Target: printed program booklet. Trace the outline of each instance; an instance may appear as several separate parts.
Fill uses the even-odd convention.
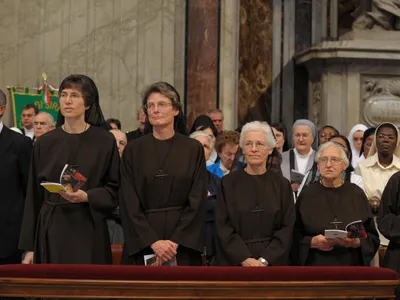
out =
[[[52,182],[42,182],[41,185],[47,190],[52,193],[57,193],[61,191],[74,192],[78,191],[82,187],[86,181],[86,178],[82,174],[77,171],[77,165],[70,165],[66,164],[63,169],[60,176],[60,183]]]
[[[348,224],[345,228],[345,230],[333,229],[326,229],[325,232],[325,237],[328,239],[334,239],[338,238],[342,239],[349,238],[367,238],[367,234],[362,221],[361,220],[357,220]]]
[[[155,262],[156,262],[156,258],[155,254],[151,254],[149,255],[144,255],[144,260],[145,266],[154,266]],[[162,266],[177,266],[176,257],[173,257],[172,259],[162,264]]]

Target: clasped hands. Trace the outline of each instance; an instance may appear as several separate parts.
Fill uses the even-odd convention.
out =
[[[266,267],[266,265],[265,265],[261,262],[261,258],[257,259],[253,258],[247,258],[240,264],[244,267]]]
[[[78,191],[74,192],[60,191],[59,194],[66,200],[72,203],[75,203],[88,202],[88,197],[87,193],[80,189]]]
[[[324,236],[320,234],[321,235],[314,236],[311,241],[311,248],[320,249],[318,250],[325,251],[331,251],[335,245],[339,245],[346,248],[356,248],[360,246],[360,239],[358,238],[332,239],[328,239]]]
[[[169,240],[159,240],[157,241],[151,245],[151,247],[153,251],[156,256],[156,261],[154,265],[155,266],[159,266],[175,257],[177,253],[178,244],[175,243]]]

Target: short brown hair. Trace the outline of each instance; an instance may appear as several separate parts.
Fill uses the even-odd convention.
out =
[[[239,133],[235,131],[231,131],[227,130],[228,131],[223,131],[216,139],[215,150],[219,153],[221,152],[223,147],[227,144],[230,144],[239,145],[239,141],[240,137]]]

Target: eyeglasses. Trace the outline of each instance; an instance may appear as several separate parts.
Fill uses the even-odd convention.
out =
[[[311,136],[309,135],[311,134],[303,133],[305,134],[296,133],[295,135],[294,133],[294,137],[295,139],[299,139],[301,138],[305,139]]]
[[[254,145],[259,151],[265,150],[267,147],[267,145],[263,143],[258,141],[256,142],[247,141],[246,143],[245,141],[243,148],[247,150],[249,150],[253,149]]]
[[[172,103],[170,102],[160,102],[156,103],[149,103],[145,105],[144,104],[144,108],[148,110],[149,111],[154,111],[157,107],[160,110],[162,110],[168,107],[168,106],[172,106]]]
[[[396,136],[392,135],[386,135],[381,133],[377,135],[377,138],[380,139],[387,139],[392,140],[392,141],[396,139]]]
[[[81,95],[77,93],[73,93],[69,94],[65,93],[61,93],[59,96],[60,99],[64,100],[64,101],[68,99],[68,98],[72,100],[70,101],[76,101],[82,98],[82,95]]]
[[[335,157],[327,158],[329,157],[323,157],[319,159],[319,162],[321,166],[323,166],[327,165],[329,161],[330,161],[330,162],[332,166],[336,166],[340,164],[339,163],[343,160],[341,158]]]

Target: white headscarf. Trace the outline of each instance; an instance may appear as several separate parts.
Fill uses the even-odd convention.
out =
[[[355,147],[353,141],[353,135],[358,131],[362,131],[364,134],[364,131],[368,129],[368,127],[362,124],[356,124],[351,130],[348,136],[348,139],[350,143],[352,153],[352,157],[351,166],[352,164],[353,168],[356,168],[360,159],[360,153]]]
[[[394,155],[399,158],[400,158],[400,135],[399,129],[393,123],[387,122],[383,122],[376,127],[376,130],[374,134],[374,139],[368,155],[368,157],[370,157],[377,153],[376,138],[377,134],[379,129],[382,125],[387,124],[391,125],[396,130],[397,134],[397,141],[396,148],[394,151]]]

